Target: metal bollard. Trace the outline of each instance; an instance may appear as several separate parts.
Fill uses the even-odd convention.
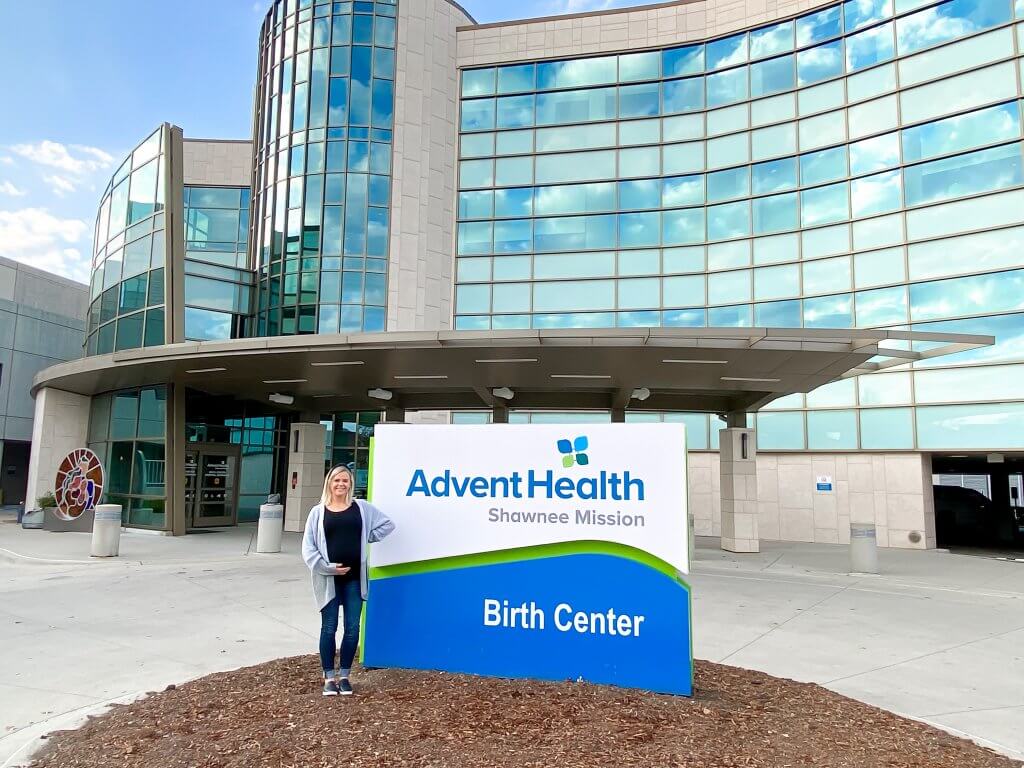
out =
[[[281,549],[283,526],[283,515],[284,507],[279,503],[267,503],[261,505],[258,524],[256,549],[256,553],[279,553]]]
[[[95,506],[94,520],[92,534],[90,555],[94,557],[117,557],[119,553],[119,542],[121,530],[122,514],[122,505],[116,504],[103,504]]]
[[[875,524],[863,523],[850,523],[850,556],[851,572],[858,573],[878,573],[878,563],[876,529]]]

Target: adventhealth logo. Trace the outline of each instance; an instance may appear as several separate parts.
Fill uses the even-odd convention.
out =
[[[588,450],[588,438],[585,436],[580,436],[571,441],[567,439],[559,439],[557,442],[557,447],[562,457],[562,467],[567,468],[571,467],[575,464],[582,466],[589,465],[589,459],[587,453],[584,452]]]
[[[415,469],[405,493],[409,497],[420,495],[431,497],[521,498],[576,499],[590,500],[643,501],[645,497],[644,481],[631,475],[630,471],[619,472],[602,470],[598,474],[581,477],[555,477],[554,471],[528,469],[524,473],[517,470],[506,475],[478,476],[461,476],[448,469],[429,478],[424,469]],[[585,435],[572,439],[559,439],[556,443],[564,468],[589,466],[589,441]]]

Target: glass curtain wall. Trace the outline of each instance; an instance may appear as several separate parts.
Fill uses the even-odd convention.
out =
[[[250,192],[249,188],[186,186],[184,190],[185,235],[186,239],[184,288],[185,306],[184,326],[186,339],[198,341],[245,337],[254,274],[247,268]]]
[[[264,23],[261,35],[255,142],[254,263],[258,271],[257,335],[384,331],[392,153],[397,0],[370,2],[327,2],[323,0],[276,0]]]
[[[687,450],[719,450],[719,430],[726,427],[725,422],[717,417],[706,413],[696,413],[674,412],[667,413],[653,412],[626,412],[625,417],[626,423],[653,423],[664,422],[685,424],[687,431]],[[606,411],[568,412],[538,411],[513,411],[508,414],[508,424],[567,424],[611,423],[611,413]],[[490,411],[459,411],[452,414],[452,424],[489,424],[492,417]]]
[[[164,343],[164,270],[166,254],[164,212],[164,178],[168,148],[162,145],[162,127],[140,144],[123,162],[111,179],[101,201],[95,228],[86,347],[86,354],[91,355]]]
[[[165,442],[167,399],[165,386],[158,386],[107,393],[92,397],[87,446],[97,454],[106,470],[105,503],[121,504],[123,524],[138,527],[166,529],[166,493]]]
[[[356,481],[356,495],[360,498],[366,498],[369,476],[369,442],[373,435],[375,427],[382,419],[382,413],[377,411],[362,411],[360,412],[344,412],[323,416],[321,420],[328,428],[325,460],[328,468],[341,464],[345,465],[353,471]]]
[[[530,62],[462,71],[457,254],[456,329],[664,326],[868,327],[994,333],[996,346],[889,373],[836,383],[807,396],[788,397],[757,417],[761,447],[794,450],[1024,448],[1024,404],[1015,373],[1024,325],[1024,176],[1021,148],[1020,54],[1024,48],[1024,2],[964,0],[935,3],[850,0],[797,18],[700,44],[561,61]]]

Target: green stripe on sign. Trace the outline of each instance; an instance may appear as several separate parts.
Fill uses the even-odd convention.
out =
[[[440,571],[570,555],[589,554],[609,555],[640,563],[656,570],[686,586],[689,591],[689,585],[683,574],[665,561],[645,551],[624,544],[595,540],[583,540],[531,546],[418,561],[370,568],[369,576],[374,579],[381,579]]]

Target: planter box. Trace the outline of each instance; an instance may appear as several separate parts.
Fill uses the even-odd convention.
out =
[[[58,516],[56,508],[46,508],[44,511],[43,526],[44,530],[55,532],[91,532],[93,527],[94,518],[94,514],[93,510],[88,510],[74,520],[65,520]]]

